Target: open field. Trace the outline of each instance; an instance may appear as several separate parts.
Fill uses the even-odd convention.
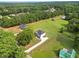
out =
[[[33,29],[34,31],[38,29],[41,29],[46,32],[49,39],[47,40],[49,41],[47,41],[43,44],[31,52],[31,56],[37,58],[50,58],[48,57],[52,58],[53,56],[53,58],[58,57],[57,55],[57,51],[62,48],[64,47],[64,49],[66,44],[67,47],[71,47],[71,43],[72,44],[70,40],[68,41],[69,40],[65,41],[67,40],[64,41],[62,38],[64,44],[61,43],[61,41],[57,40],[57,37],[59,33],[59,30],[63,25],[69,23],[67,21],[63,20],[60,19],[60,17],[56,17],[55,20],[56,21],[51,21],[51,19],[44,20],[37,22],[29,24],[29,27]]]

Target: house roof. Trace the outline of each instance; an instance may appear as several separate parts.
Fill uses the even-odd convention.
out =
[[[24,29],[26,26],[26,24],[21,24],[19,27],[19,28]]]
[[[41,38],[40,37],[44,32],[41,30],[37,30],[35,33],[37,36],[37,37]]]

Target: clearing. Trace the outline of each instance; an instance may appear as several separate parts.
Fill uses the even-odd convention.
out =
[[[35,30],[40,29],[41,29],[46,32],[49,39],[43,44],[32,51],[30,54],[33,58],[52,58],[59,57],[57,55],[57,51],[62,48],[64,47],[65,49],[65,47],[70,48],[72,43],[70,40],[65,40],[61,39],[63,40],[58,40],[57,35],[58,37],[59,31],[59,30],[62,26],[63,28],[63,25],[67,24],[68,22],[64,20],[61,20],[60,16],[57,17],[56,16],[54,21],[51,21],[51,19],[44,20],[33,23],[28,24],[29,27],[35,31]],[[61,43],[62,42],[64,43]]]

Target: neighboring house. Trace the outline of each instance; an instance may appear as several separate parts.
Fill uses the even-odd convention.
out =
[[[41,39],[46,38],[46,33],[41,30],[37,30],[35,33],[35,34],[39,40],[43,40]]]
[[[53,12],[57,11],[53,8],[51,8],[47,10],[44,11],[47,12]]]
[[[26,24],[22,24],[18,27],[21,29],[22,29],[22,30],[26,28]]]
[[[50,11],[52,12],[57,11],[53,8],[51,8]]]
[[[67,17],[65,16],[60,17],[63,19],[64,19]]]

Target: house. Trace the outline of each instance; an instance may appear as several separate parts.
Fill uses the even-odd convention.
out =
[[[24,29],[26,28],[26,24],[22,24],[18,26],[20,27],[19,28],[23,30]]]
[[[41,30],[37,30],[35,33],[35,34],[39,40],[43,40],[41,39],[46,38],[46,33]]]
[[[53,8],[51,8],[50,11],[52,12],[57,11]]]
[[[53,12],[57,11],[53,8],[51,8],[47,10],[44,11],[47,12]]]
[[[67,17],[65,16],[60,17],[63,19],[64,19]]]

